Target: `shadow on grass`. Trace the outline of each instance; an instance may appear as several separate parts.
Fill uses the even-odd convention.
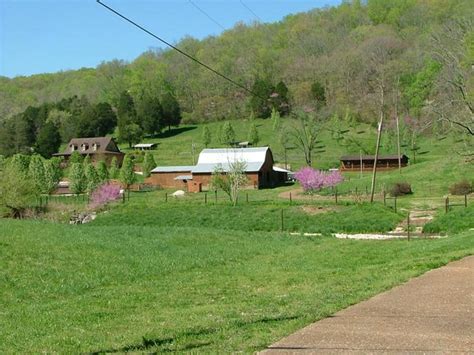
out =
[[[216,333],[222,330],[221,328],[209,328],[205,329],[202,329],[180,333],[175,337],[160,338],[152,339],[142,337],[142,343],[127,345],[123,347],[114,349],[105,349],[91,352],[90,355],[95,355],[111,353],[136,352],[154,350],[153,348],[162,348],[158,351],[163,352],[187,351],[207,346],[212,344],[213,341],[191,342],[174,349],[168,348],[178,339],[189,337],[197,337],[209,335]],[[245,327],[251,325],[271,323],[273,322],[288,321],[300,318],[300,316],[279,316],[277,317],[265,317],[260,319],[247,321],[241,320],[234,322],[232,326],[241,327]]]
[[[193,130],[197,128],[197,126],[188,126],[186,127],[173,128],[170,130],[166,130],[163,132],[157,135],[158,138],[168,138],[173,137],[185,132]]]

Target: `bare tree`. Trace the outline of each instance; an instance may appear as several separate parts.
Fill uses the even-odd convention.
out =
[[[474,22],[473,17],[468,18],[453,20],[447,23],[438,31],[432,34],[431,38],[432,56],[444,66],[437,84],[435,98],[431,105],[432,111],[442,120],[446,121],[459,128],[466,133],[474,137],[474,63],[474,59],[469,51],[469,43],[472,43],[474,36],[473,30]]]
[[[298,124],[292,128],[291,135],[297,148],[304,154],[305,161],[308,166],[312,167],[312,156],[313,152],[316,148],[318,143],[317,138],[319,131],[320,126],[315,118],[307,113],[300,113],[297,115],[298,119]]]
[[[246,167],[246,163],[242,161],[237,160],[229,162],[227,172],[222,165],[218,165],[214,170],[212,177],[211,185],[216,189],[222,189],[228,196],[232,204],[236,206],[238,198],[238,194],[242,187],[246,185],[248,179],[245,173]]]

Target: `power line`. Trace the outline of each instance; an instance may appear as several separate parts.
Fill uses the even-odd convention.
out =
[[[216,20],[212,17],[206,12],[191,0],[188,0],[188,2],[192,5],[199,11],[202,13],[223,30],[225,30],[224,26],[223,26]]]
[[[207,65],[202,62],[196,58],[187,53],[161,38],[145,28],[119,12],[99,0],[96,0],[98,4],[102,5],[105,8],[123,19],[146,33],[161,42],[200,65],[217,75],[244,90],[254,96],[258,97],[263,100],[267,100],[267,99],[255,93],[243,85],[237,82]]]
[[[242,6],[243,6],[256,18],[261,22],[263,23],[262,19],[249,7],[241,0],[239,0]]]

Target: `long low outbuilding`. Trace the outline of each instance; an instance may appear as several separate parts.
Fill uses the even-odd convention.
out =
[[[191,192],[198,192],[204,189],[209,189],[213,173],[218,169],[222,170],[225,173],[229,171],[232,164],[239,161],[245,163],[245,173],[247,177],[248,187],[259,188],[273,187],[283,184],[287,181],[290,171],[280,168],[274,167],[274,162],[273,155],[269,147],[257,147],[253,148],[234,148],[212,149],[205,149],[200,153],[197,164],[192,166],[160,166],[152,170],[151,175],[146,182],[150,184],[164,188],[175,188],[186,189]]]
[[[373,169],[375,159],[375,155],[349,155],[340,157],[340,171],[352,171],[369,170]],[[377,161],[377,170],[389,170],[398,168],[399,160],[400,159],[401,166],[404,167],[408,165],[409,158],[403,154],[399,156],[395,154],[396,155],[379,155]]]

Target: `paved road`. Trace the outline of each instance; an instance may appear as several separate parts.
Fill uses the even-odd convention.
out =
[[[272,345],[262,353],[266,354],[277,353],[358,353],[362,354],[375,353],[474,353],[474,255],[429,272],[402,285],[337,313],[333,316],[314,323]]]

